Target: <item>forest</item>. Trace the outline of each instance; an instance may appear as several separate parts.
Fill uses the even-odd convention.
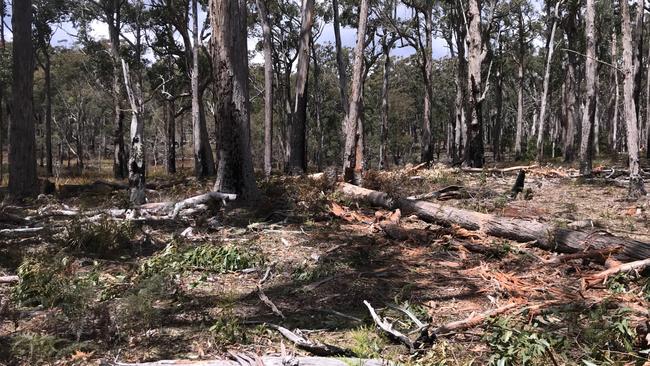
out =
[[[222,366],[545,365],[650,365],[650,203],[647,196],[650,173],[650,3],[634,0],[0,0],[0,54],[0,365]]]

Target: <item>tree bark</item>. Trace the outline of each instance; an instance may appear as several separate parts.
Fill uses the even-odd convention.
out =
[[[244,199],[254,198],[258,193],[254,175],[250,146],[250,127],[247,43],[247,0],[212,0],[210,8],[210,19],[212,30],[213,67],[215,78],[215,90],[216,98],[215,115],[218,120],[219,129],[218,134],[219,162],[214,190],[230,193],[236,193]]]
[[[291,121],[288,130],[288,145],[287,164],[285,169],[288,173],[299,175],[305,173],[307,169],[307,163],[306,150],[307,146],[306,135],[307,103],[307,88],[310,59],[310,40],[314,17],[314,8],[315,0],[303,0],[301,30],[298,51],[298,62],[296,70],[295,101]]]
[[[469,109],[467,123],[467,141],[465,151],[465,164],[470,167],[482,167],[484,163],[484,153],[482,117],[482,84],[481,69],[482,63],[487,54],[482,46],[481,25],[481,13],[478,0],[469,0],[468,15],[468,33],[467,33],[468,75]]]
[[[636,107],[635,109],[634,88],[635,79],[634,70],[632,36],[628,0],[621,0],[622,27],[623,47],[623,60],[624,86],[623,90],[624,96],[624,108],[626,120],[626,128],[628,155],[630,175],[630,179],[628,195],[630,198],[635,199],[646,194],[644,186],[643,180],[640,174],[639,155],[639,142]]]
[[[13,71],[12,94],[13,99],[9,132],[9,180],[8,187],[9,195],[15,199],[19,199],[37,195],[38,191],[36,163],[36,152],[35,131],[33,109],[33,77],[34,65],[32,37],[32,0],[27,0],[13,1],[12,15],[13,37]]]
[[[121,0],[112,0],[112,5],[108,10],[106,15],[107,23],[109,30],[110,52],[113,65],[113,81],[112,90],[114,121],[114,143],[113,168],[114,178],[119,179],[123,179],[127,177],[128,171],[124,141],[123,123],[124,117],[121,104],[121,88],[120,81],[122,73],[121,69],[120,44],[121,10]]]
[[[514,152],[515,154],[515,160],[520,160],[523,158],[522,151],[522,147],[524,127],[524,83],[525,61],[525,32],[523,16],[523,10],[520,5],[518,16],[518,51],[517,74],[517,104],[516,125],[515,148]]]
[[[612,147],[612,152],[617,153],[619,149],[618,140],[619,111],[619,105],[620,103],[619,98],[620,92],[618,70],[613,68],[612,72],[614,87],[614,101],[610,132],[611,130],[611,138],[610,142]],[[618,64],[617,49],[617,37],[616,32],[612,33],[611,48],[611,54],[612,64],[616,65]]]
[[[362,184],[363,155],[362,137],[363,139],[363,130],[361,126],[362,100],[364,57],[365,40],[369,7],[368,0],[362,0],[359,9],[359,15],[353,72],[352,89],[348,114],[345,121],[345,142],[343,168],[345,181],[360,185]]]
[[[345,183],[340,183],[338,190],[349,197],[363,201],[371,205],[392,209],[399,208],[403,214],[413,213],[423,220],[445,226],[457,225],[468,230],[478,231],[491,236],[503,238],[520,242],[531,242],[535,246],[542,249],[562,253],[575,253],[587,249],[602,249],[620,247],[620,251],[613,256],[618,260],[627,262],[645,259],[650,257],[650,244],[630,239],[619,237],[603,232],[587,232],[567,229],[548,223],[532,220],[501,217],[423,201],[411,200],[402,198],[394,199],[385,193],[366,189]]]
[[[53,174],[52,142],[52,98],[51,75],[51,61],[49,49],[43,50],[44,56],[44,70],[45,92],[46,105],[45,106],[45,129],[46,137],[45,135],[46,153],[46,176],[50,178]]]
[[[432,112],[431,104],[432,102],[432,84],[433,64],[432,45],[433,33],[432,10],[433,3],[428,1],[424,11],[425,23],[425,48],[422,50],[425,54],[423,58],[424,76],[425,87],[424,100],[421,143],[422,148],[420,162],[432,163],[434,153],[432,143],[431,122]]]
[[[200,178],[214,175],[215,169],[212,151],[209,141],[204,110],[202,94],[200,90],[199,79],[200,74],[199,63],[199,46],[198,7],[197,0],[191,0],[192,12],[192,62],[191,76],[192,108],[193,143],[195,166],[195,175]]]
[[[585,175],[591,175],[592,171],[593,148],[596,101],[596,70],[595,19],[595,0],[586,0],[586,15],[585,19],[586,23],[586,53],[584,105],[585,107],[582,120],[580,155],[580,174]]]
[[[559,15],[559,8],[562,1],[558,1],[556,4],[554,13],[552,26],[547,48],[545,73],[544,75],[543,88],[540,105],[540,112],[538,118],[537,152],[537,160],[541,160],[543,156],[544,129],[548,90],[549,90],[550,74],[551,63],[553,54],[554,41]]]
[[[338,0],[332,0],[333,20],[335,39],[337,66],[341,104],[346,116],[349,112],[349,105],[347,93],[347,80],[345,63],[343,57],[342,45],[340,31],[339,9]],[[344,118],[343,129],[343,133],[345,133],[345,120]]]
[[[379,153],[379,170],[385,170],[388,166],[386,156],[386,143],[388,135],[388,120],[389,104],[388,100],[390,67],[391,66],[390,49],[386,42],[386,36],[382,37],[382,51],[384,55],[383,73],[381,95],[381,115],[380,117],[381,121]]]
[[[125,61],[122,59],[122,66],[124,78],[124,82],[131,108],[131,112],[132,116],[130,128],[130,134],[131,152],[129,156],[129,163],[128,170],[129,176],[130,200],[133,205],[141,205],[146,202],[145,185],[145,177],[146,171],[144,147],[144,138],[143,134],[144,130],[143,113],[143,104],[139,82],[135,82],[135,89],[130,79],[129,68]]]
[[[164,101],[165,106],[166,124],[166,163],[167,173],[172,174],[176,174],[176,141],[175,104],[173,99],[169,98]]]
[[[265,0],[256,0],[263,33],[264,72],[265,87],[264,102],[264,171],[266,178],[270,177],[272,169],[272,160],[273,120],[273,71],[272,48],[272,38],[271,27],[265,2]]]

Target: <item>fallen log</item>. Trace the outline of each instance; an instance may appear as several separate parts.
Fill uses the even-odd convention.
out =
[[[0,276],[0,284],[14,284],[19,282],[19,277],[15,275],[10,275],[8,276]]]
[[[563,228],[552,224],[533,220],[503,217],[442,205],[436,203],[398,198],[393,198],[382,192],[367,189],[345,183],[339,183],[338,190],[343,194],[371,205],[382,207],[392,210],[398,208],[403,212],[414,214],[424,221],[431,222],[444,226],[457,225],[465,229],[477,231],[493,236],[531,244],[542,249],[562,253],[575,253],[587,250],[620,247],[621,251],[614,254],[614,258],[622,262],[629,262],[650,258],[650,244],[631,239],[616,236],[604,231],[596,231],[588,232]]]
[[[206,360],[202,361],[182,360],[166,360],[153,362],[135,363],[127,363],[103,360],[99,364],[103,366],[176,366],[180,365],[187,366],[284,366],[289,365],[312,366],[347,366],[351,365],[360,366],[386,366],[394,365],[394,363],[384,360],[348,358],[303,357],[261,356],[251,356],[244,354],[238,354],[235,360]]]
[[[186,199],[179,202],[175,204],[171,216],[176,217],[179,215],[180,211],[185,209],[191,207],[203,204],[208,204],[212,202],[222,202],[231,201],[236,199],[238,195],[218,192],[211,192]]]
[[[462,171],[468,173],[505,173],[516,172],[521,170],[525,170],[540,167],[536,164],[525,166],[517,166],[506,168],[501,169],[495,168],[472,168],[468,167],[464,168],[461,168]]]

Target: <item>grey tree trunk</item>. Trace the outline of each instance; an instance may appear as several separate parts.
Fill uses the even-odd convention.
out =
[[[250,146],[250,128],[248,70],[247,37],[247,0],[213,0],[210,4],[210,20],[213,33],[211,38],[213,53],[212,61],[215,78],[215,91],[217,103],[215,107],[215,115],[218,120],[218,156],[219,160],[214,190],[237,194],[244,199],[252,199],[258,195],[254,174]]]
[[[587,0],[585,21],[586,23],[586,39],[585,80],[584,105],[585,107],[582,120],[580,151],[580,173],[583,175],[591,175],[592,169],[594,130],[596,106],[596,62],[595,5],[594,0]]]
[[[110,52],[113,65],[113,81],[112,90],[114,121],[114,143],[113,166],[113,171],[115,179],[123,179],[127,177],[128,173],[124,140],[123,124],[124,116],[122,109],[121,102],[122,97],[121,90],[121,83],[120,81],[122,73],[120,63],[120,41],[121,13],[121,0],[112,0],[112,6],[106,14],[107,23],[109,30]]]
[[[272,168],[273,116],[273,70],[272,47],[272,39],[271,26],[265,2],[265,0],[256,0],[263,32],[264,73],[265,83],[264,106],[264,172],[267,179],[271,174]]]
[[[546,113],[547,99],[550,77],[550,70],[554,47],[554,41],[559,15],[559,7],[561,3],[559,0],[556,4],[553,19],[552,27],[547,49],[545,73],[544,75],[543,88],[540,104],[540,112],[538,117],[537,154],[537,160],[542,160],[543,156],[544,129]]]
[[[618,70],[614,69],[612,71],[614,87],[614,95],[613,110],[611,122],[612,125],[610,129],[611,133],[611,138],[610,140],[613,152],[617,153],[619,149],[618,141],[619,109],[619,105],[620,103],[619,98],[620,92]],[[614,65],[618,65],[617,50],[617,37],[616,33],[612,33],[611,52],[611,58]]]
[[[369,6],[368,0],[362,0],[359,9],[359,16],[353,70],[352,89],[348,114],[345,123],[345,141],[343,167],[345,181],[358,185],[362,185],[363,155],[363,129],[361,125],[363,81],[365,41]]]
[[[146,203],[145,184],[146,168],[145,163],[144,140],[143,134],[144,130],[143,114],[144,110],[140,83],[136,80],[135,88],[130,79],[129,68],[125,61],[122,59],[122,66],[124,82],[131,108],[130,142],[131,146],[131,152],[129,156],[129,176],[130,200],[133,205],[140,205]]]
[[[428,2],[424,12],[425,20],[425,46],[423,52],[425,52],[423,59],[425,89],[424,98],[424,107],[423,114],[421,144],[422,148],[421,155],[421,162],[429,163],[433,161],[433,157],[434,153],[432,143],[431,122],[432,112],[431,108],[432,98],[432,84],[433,64],[432,45],[433,33],[432,10],[432,3]]]
[[[165,106],[166,124],[166,165],[167,173],[172,174],[176,174],[176,134],[175,111],[175,105],[174,100],[170,98],[164,101]]]
[[[382,51],[384,55],[383,74],[381,96],[381,117],[380,115],[381,123],[380,137],[379,156],[379,170],[385,170],[388,166],[386,156],[386,143],[388,135],[388,120],[389,104],[388,100],[390,67],[391,66],[390,49],[386,42],[386,35],[382,39]]]
[[[307,161],[306,150],[307,146],[306,135],[307,103],[307,88],[310,59],[310,40],[314,17],[314,0],[303,0],[301,30],[298,51],[298,61],[296,70],[295,101],[291,121],[288,130],[288,149],[286,171],[291,174],[298,175],[305,173],[307,169]]]
[[[635,199],[646,194],[644,187],[643,179],[640,174],[638,129],[637,122],[634,95],[634,86],[635,80],[634,69],[632,36],[628,0],[621,0],[623,59],[624,86],[623,88],[624,100],[624,107],[626,122],[626,129],[628,153],[630,177],[628,196]]]
[[[468,13],[467,53],[468,57],[467,68],[468,66],[468,76],[469,108],[467,124],[467,141],[465,151],[465,164],[471,167],[482,167],[484,163],[484,151],[482,117],[482,87],[481,66],[488,52],[482,48],[481,19],[481,14],[478,0],[469,0]]]
[[[18,200],[38,194],[36,162],[36,152],[35,131],[33,111],[33,77],[34,65],[32,37],[32,0],[27,0],[13,1],[12,14],[13,38],[13,72],[12,95],[13,100],[9,132],[9,175],[8,190],[11,197]]]
[[[198,8],[197,0],[192,0],[191,7],[192,5],[192,63],[191,78],[192,100],[193,147],[195,163],[195,175],[200,178],[214,175],[215,170],[213,154],[209,141],[205,117],[202,94],[200,90],[199,79],[200,75],[199,62],[199,51]]]
[[[347,93],[347,80],[345,63],[343,58],[342,45],[340,31],[339,9],[338,0],[332,0],[333,19],[333,23],[335,38],[337,67],[339,78],[339,85],[341,104],[344,110],[346,117],[349,112],[349,105]],[[345,134],[345,121],[342,127]]]
[[[45,110],[45,121],[46,167],[46,176],[50,178],[53,174],[52,142],[52,98],[51,75],[51,60],[48,48],[43,50],[44,56],[44,67],[45,97],[46,101]]]

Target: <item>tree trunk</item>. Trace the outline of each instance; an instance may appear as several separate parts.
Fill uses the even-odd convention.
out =
[[[524,127],[524,88],[525,56],[525,32],[523,16],[523,9],[520,8],[518,14],[518,41],[519,47],[518,51],[517,74],[517,110],[516,121],[515,152],[515,160],[520,160],[523,158],[522,151],[522,147]]]
[[[389,86],[390,64],[391,66],[390,49],[386,42],[386,35],[382,39],[382,51],[384,55],[383,76],[382,80],[381,101],[381,114],[380,118],[381,122],[379,154],[379,170],[385,170],[388,166],[386,156],[386,143],[388,135],[388,119],[389,105],[388,100]]]
[[[430,202],[407,199],[403,198],[393,199],[388,194],[359,187],[342,182],[338,187],[338,191],[349,197],[366,202],[371,205],[383,207],[392,210],[398,208],[405,214],[414,214],[424,221],[431,222],[444,226],[458,225],[464,229],[478,231],[491,236],[522,242],[530,243],[542,249],[562,253],[573,253],[584,251],[588,246],[590,250],[609,249],[619,247],[623,249],[612,256],[619,260],[625,262],[640,260],[650,257],[650,244],[616,236],[600,231],[588,232],[566,229],[549,223],[531,220],[503,217],[447,206]]]
[[[52,99],[51,76],[51,61],[48,48],[43,50],[44,56],[44,70],[45,92],[46,105],[45,106],[45,129],[46,137],[45,135],[46,153],[46,176],[50,178],[53,174],[52,142]]]
[[[193,30],[192,39],[192,63],[191,78],[192,100],[193,150],[194,148],[195,171],[195,175],[200,178],[214,175],[215,170],[214,160],[208,136],[203,103],[199,82],[200,71],[199,66],[199,51],[200,47],[199,43],[198,16],[198,7],[197,0],[192,0],[192,26]]]
[[[212,30],[213,67],[215,78],[215,90],[216,98],[215,113],[219,125],[218,138],[219,160],[214,190],[237,194],[244,199],[254,198],[258,194],[254,174],[250,146],[250,127],[247,42],[247,0],[213,0],[210,5],[210,19]]]
[[[135,82],[135,89],[130,79],[128,64],[122,59],[122,66],[124,78],[124,82],[131,108],[131,112],[132,116],[130,128],[130,135],[131,151],[129,157],[129,164],[128,168],[129,172],[130,202],[135,205],[140,205],[146,203],[145,186],[145,165],[144,144],[143,131],[144,133],[143,112],[143,104],[139,82]]]
[[[357,40],[355,48],[355,56],[353,68],[353,72],[352,89],[348,114],[345,121],[345,141],[343,167],[345,181],[358,185],[362,185],[362,180],[363,158],[362,154],[363,132],[361,125],[363,77],[365,40],[368,14],[369,0],[361,0],[359,11],[359,17],[357,33]]]
[[[503,126],[503,59],[502,42],[500,38],[498,48],[499,52],[498,57],[498,63],[496,75],[496,95],[495,99],[496,107],[496,112],[495,119],[492,131],[493,134],[492,139],[492,148],[495,161],[502,161],[502,153],[501,138]]]
[[[577,124],[579,112],[577,109],[577,104],[576,91],[579,84],[576,80],[576,68],[577,61],[574,54],[570,53],[567,58],[566,67],[566,79],[564,93],[564,111],[563,109],[566,124],[564,140],[564,162],[572,162],[575,158],[575,151],[577,128]]]
[[[13,99],[9,132],[9,178],[8,189],[10,196],[16,199],[20,199],[38,194],[36,162],[36,152],[35,131],[33,111],[33,76],[34,66],[32,36],[32,0],[27,0],[13,1],[12,15],[13,37],[13,71],[12,94]]]
[[[267,178],[271,176],[272,166],[273,112],[273,71],[272,48],[272,37],[270,21],[268,17],[265,0],[256,0],[263,32],[264,71],[265,84],[264,107],[264,173]]]
[[[639,157],[639,146],[637,118],[634,96],[634,86],[635,80],[634,69],[632,37],[628,0],[622,0],[621,4],[623,49],[623,60],[624,86],[623,90],[624,96],[624,107],[626,122],[626,128],[627,142],[630,176],[629,197],[636,199],[645,194],[643,179],[640,174]]]
[[[343,57],[342,46],[340,31],[339,9],[338,0],[332,0],[333,20],[333,25],[334,29],[336,50],[337,66],[341,104],[346,116],[349,114],[349,104],[347,94],[347,82],[346,69]],[[343,132],[345,135],[345,120],[344,118],[343,128]]]
[[[112,92],[114,120],[114,145],[113,166],[114,178],[119,179],[124,179],[128,173],[124,140],[123,124],[124,116],[121,104],[121,92],[120,81],[122,73],[120,63],[120,35],[119,35],[121,24],[121,0],[113,0],[111,10],[107,16],[109,32],[110,49],[113,66],[113,79]]]
[[[176,134],[175,111],[175,104],[173,99],[169,98],[164,101],[165,106],[166,118],[166,163],[167,173],[172,174],[176,174]]]
[[[619,105],[620,103],[619,98],[620,92],[618,70],[613,68],[612,72],[614,87],[614,94],[613,115],[611,121],[612,125],[610,129],[611,133],[611,138],[610,142],[612,147],[612,152],[616,154],[619,150],[618,139],[619,111]],[[617,48],[617,37],[616,33],[612,33],[611,56],[612,64],[618,65]]]
[[[288,131],[288,158],[287,165],[285,169],[288,173],[299,175],[305,173],[307,168],[306,145],[307,147],[306,134],[307,104],[307,88],[310,59],[310,44],[311,30],[314,18],[314,6],[315,0],[303,0],[301,30],[298,51],[298,62],[296,70],[295,99],[291,122]]]
[[[425,52],[423,59],[425,91],[424,96],[424,105],[422,125],[421,148],[421,162],[431,163],[433,160],[434,151],[433,153],[431,126],[432,122],[431,120],[432,114],[431,106],[432,100],[432,82],[433,66],[432,43],[433,35],[432,12],[432,3],[428,1],[424,12],[425,20],[425,48],[421,51]]]
[[[315,120],[318,133],[318,141],[317,150],[315,156],[315,160],[317,164],[317,170],[320,172],[323,168],[323,156],[324,134],[324,130],[321,119],[322,97],[322,93],[320,81],[321,79],[321,67],[314,43],[313,38],[309,41],[311,42],[312,57],[314,64],[314,88]]]
[[[559,15],[559,8],[562,1],[558,1],[556,4],[554,13],[552,26],[547,48],[546,63],[543,85],[543,89],[540,104],[540,112],[538,118],[537,152],[537,160],[542,160],[543,156],[544,129],[546,113],[547,98],[549,87],[551,62],[553,53],[554,41]]]
[[[582,120],[580,154],[580,174],[585,175],[591,175],[592,171],[593,146],[596,103],[596,70],[595,19],[595,0],[587,0],[586,4],[586,53],[584,105],[585,107]]]
[[[468,73],[469,109],[467,124],[467,140],[465,152],[465,164],[470,167],[482,167],[484,163],[484,152],[482,118],[482,86],[481,69],[482,63],[486,56],[486,52],[482,49],[481,22],[481,14],[478,0],[469,0],[468,15],[467,51],[468,57]]]

